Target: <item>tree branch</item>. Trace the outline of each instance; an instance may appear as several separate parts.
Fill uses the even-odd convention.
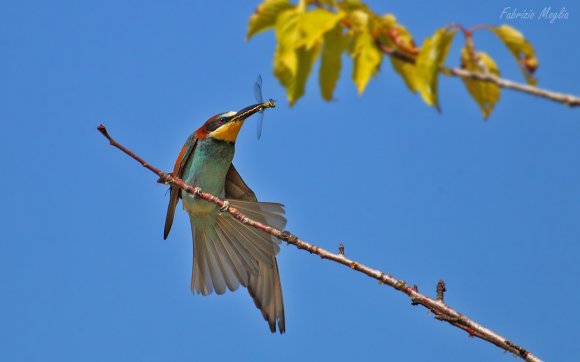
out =
[[[420,305],[426,308],[434,314],[436,319],[446,322],[467,332],[470,336],[477,337],[490,343],[527,361],[542,361],[530,352],[495,332],[474,321],[450,307],[443,301],[443,294],[446,290],[444,281],[440,280],[437,287],[437,298],[433,299],[419,292],[416,286],[411,287],[407,283],[377,269],[371,268],[354,260],[346,258],[344,254],[344,247],[339,248],[339,253],[335,254],[310,243],[304,241],[288,231],[284,231],[258,222],[246,216],[223,200],[203,191],[198,187],[185,184],[181,179],[174,176],[170,173],[165,173],[148,163],[131,151],[114,140],[108,133],[105,126],[101,125],[97,128],[108,140],[111,145],[119,149],[137,161],[143,166],[159,176],[159,182],[176,186],[195,197],[215,204],[241,222],[270,234],[281,240],[328,260],[341,264],[366,275],[407,295],[410,299],[413,305]]]
[[[502,88],[514,90],[543,98],[556,102],[565,104],[571,107],[580,106],[580,97],[569,94],[561,93],[548,90],[525,84],[519,83],[489,74],[468,71],[460,68],[453,68],[441,67],[440,72],[445,75],[492,83]],[[414,58],[396,50],[388,47],[377,40],[376,43],[378,48],[386,55],[411,64],[415,63]]]

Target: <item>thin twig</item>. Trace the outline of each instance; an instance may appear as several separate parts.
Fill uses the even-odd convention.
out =
[[[458,77],[485,82],[493,83],[502,88],[514,90],[543,98],[565,104],[571,107],[580,106],[580,98],[574,95],[552,91],[498,77],[492,74],[486,73],[471,72],[460,68],[452,68],[442,67],[438,70],[445,75]],[[415,64],[415,57],[395,49],[391,48],[381,42],[377,36],[375,43],[379,50],[389,57],[395,58],[407,63]],[[451,24],[467,34],[471,34],[475,31],[490,27],[486,25],[477,25],[470,29],[466,29],[459,24]],[[351,25],[344,18],[341,22],[345,27],[350,29]],[[318,7],[322,7],[318,1],[313,4]],[[419,49],[413,49],[414,53]]]
[[[354,260],[347,258],[341,253],[336,254],[304,241],[288,231],[284,231],[256,221],[246,216],[223,200],[203,191],[198,187],[185,184],[182,180],[169,173],[165,173],[148,163],[131,151],[114,140],[108,133],[105,126],[101,125],[97,128],[108,140],[112,146],[116,147],[159,176],[159,181],[168,184],[175,186],[196,197],[215,204],[241,222],[270,234],[277,238],[320,257],[346,266],[370,277],[377,279],[381,284],[385,284],[408,295],[413,305],[422,305],[430,311],[435,314],[436,319],[446,322],[465,331],[470,335],[489,342],[508,352],[512,353],[526,361],[542,361],[530,352],[502,336],[465,316],[444,303],[442,291],[440,300],[432,299],[419,292],[416,286],[410,286],[404,281],[396,278],[377,269],[371,268]]]
[[[502,88],[511,89],[561,103],[565,104],[571,107],[580,106],[580,98],[573,95],[551,91],[526,84],[519,83],[506,79],[498,77],[490,73],[485,74],[473,72],[458,68],[447,68],[447,72],[443,70],[443,74],[447,74],[454,76],[487,82],[495,84]]]
[[[437,284],[436,292],[437,296],[437,300],[444,302],[444,294],[446,291],[446,285],[445,283],[441,278]]]
[[[518,83],[507,79],[501,78],[489,73],[486,74],[482,73],[468,71],[460,68],[453,68],[441,67],[440,72],[445,75],[492,83],[502,88],[511,89],[557,102],[565,104],[571,107],[580,106],[580,98],[571,94],[561,93],[540,88],[526,84]],[[416,63],[414,58],[387,46],[377,41],[376,44],[381,51],[388,56],[412,64]]]

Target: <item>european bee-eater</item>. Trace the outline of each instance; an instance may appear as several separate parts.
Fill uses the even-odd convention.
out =
[[[276,321],[280,333],[285,333],[285,324],[283,300],[276,255],[279,251],[279,241],[271,235],[243,224],[226,212],[222,212],[216,205],[193,197],[172,185],[163,236],[166,240],[171,228],[176,205],[181,197],[183,207],[189,215],[193,238],[193,262],[191,288],[194,293],[208,295],[214,291],[218,294],[223,294],[226,290],[235,291],[241,285],[247,288],[256,305],[269,325],[271,331],[276,333]],[[249,217],[282,230],[286,223],[283,206],[278,203],[258,202],[254,193],[242,179],[232,163],[237,136],[246,118],[255,113],[274,106],[274,101],[270,101],[247,107],[238,112],[227,112],[216,115],[205,122],[200,128],[190,135],[178,156],[172,174],[183,179],[187,184],[199,187],[204,191],[226,200],[233,206]]]

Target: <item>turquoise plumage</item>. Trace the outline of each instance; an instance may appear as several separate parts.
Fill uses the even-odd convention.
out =
[[[275,332],[277,326],[280,333],[285,333],[285,320],[282,291],[276,256],[279,251],[279,240],[264,232],[242,224],[228,213],[222,211],[215,205],[204,200],[197,199],[177,188],[172,187],[165,225],[164,238],[168,236],[173,221],[173,217],[178,200],[182,199],[183,208],[189,214],[194,246],[191,288],[194,293],[208,295],[212,293],[223,294],[226,290],[235,291],[240,285],[247,288],[256,305],[269,325],[271,331]],[[249,217],[283,230],[285,223],[283,204],[258,202],[254,193],[244,182],[232,163],[237,135],[245,119],[255,113],[274,106],[273,100],[248,107],[238,112],[229,112],[217,115],[211,118],[188,138],[175,163],[174,174],[184,180],[188,184],[199,187],[204,191],[229,201],[230,205],[238,209]]]

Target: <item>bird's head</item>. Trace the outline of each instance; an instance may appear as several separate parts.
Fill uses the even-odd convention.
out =
[[[221,141],[234,143],[245,120],[252,115],[267,108],[274,108],[276,103],[272,100],[269,101],[249,106],[237,112],[232,111],[219,114],[216,115],[207,120],[196,132],[197,138],[202,140],[209,137]]]

